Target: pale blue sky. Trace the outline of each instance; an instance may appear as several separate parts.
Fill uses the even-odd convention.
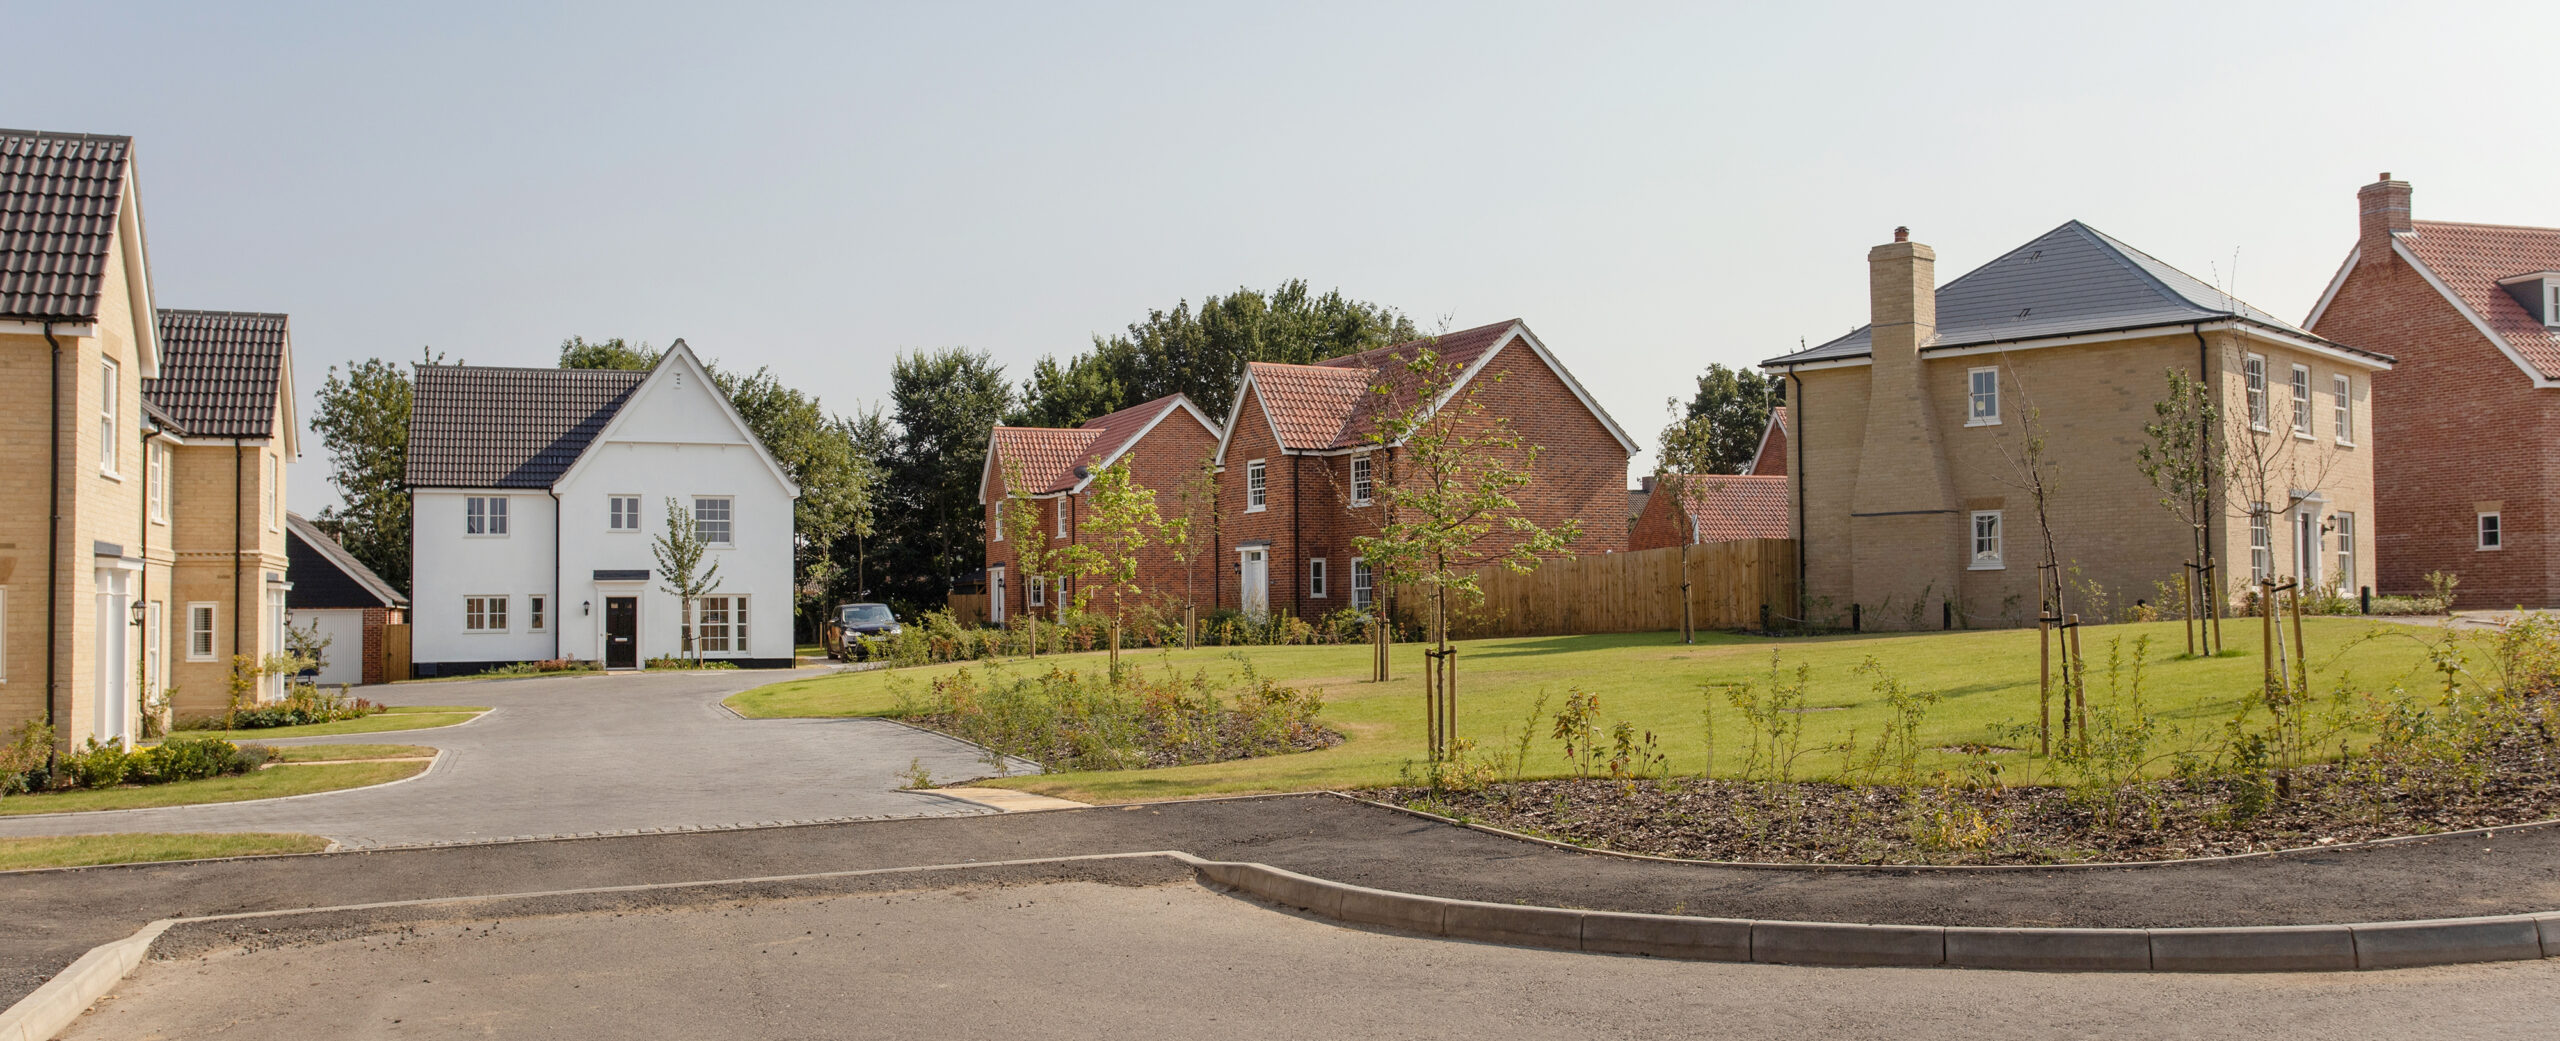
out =
[[[1652,442],[1669,397],[1709,362],[1751,363],[1864,321],[1864,250],[1908,223],[1950,277],[2075,217],[2298,321],[2353,242],[2353,191],[2383,169],[2414,182],[2419,217],[2560,226],[2560,158],[2548,96],[2560,5],[2208,4],[1291,5],[464,5],[158,6],[10,3],[11,56],[0,64],[0,125],[135,135],[161,304],[292,313],[305,405],[331,362],[436,349],[478,363],[547,364],[563,336],[677,338],[730,366],[768,365],[842,409],[882,397],[896,350],[959,344],[988,350],[1018,378],[1042,354],[1071,352],[1157,306],[1296,276],[1460,326],[1524,317],[1639,440]],[[316,441],[293,472],[292,504],[309,512],[332,500]]]

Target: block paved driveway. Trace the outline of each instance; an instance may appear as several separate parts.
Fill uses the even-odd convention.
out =
[[[847,719],[743,720],[719,705],[722,697],[789,677],[769,669],[453,682],[364,688],[361,695],[392,704],[493,706],[494,711],[465,725],[427,730],[280,740],[273,744],[404,743],[440,747],[443,757],[424,775],[382,787],[245,803],[0,818],[0,836],[133,832],[297,832],[327,836],[353,848],[679,829],[715,829],[774,823],[990,812],[976,803],[899,789],[916,760],[942,783],[993,773],[974,746],[883,720]],[[1015,761],[1015,773],[1037,769]]]

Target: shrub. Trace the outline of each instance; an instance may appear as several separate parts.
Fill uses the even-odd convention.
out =
[[[661,656],[647,660],[645,667],[651,670],[671,669],[678,670],[733,670],[739,668],[735,662],[722,659],[706,659],[698,660],[676,656]]]
[[[1102,669],[1087,673],[1053,667],[1037,674],[1016,674],[999,665],[967,669],[933,680],[921,696],[910,687],[898,689],[902,713],[1008,756],[1031,759],[1047,769],[1125,769],[1211,762],[1326,747],[1340,739],[1316,720],[1323,703],[1319,694],[1257,676],[1246,664],[1241,683],[1230,690],[1212,681],[1205,669],[1186,675],[1169,665],[1158,672],[1126,667],[1117,686]]]
[[[131,778],[137,783],[163,783],[203,779],[241,770],[238,764],[239,748],[230,742],[203,736],[183,736],[170,739],[159,745],[137,750],[132,756],[134,767]]]
[[[60,757],[60,767],[54,778],[55,785],[62,787],[95,788],[113,787],[122,783],[131,767],[131,755],[118,745],[100,743],[92,737],[82,750]]]
[[[41,788],[47,779],[44,772],[51,755],[55,731],[41,720],[31,719],[20,724],[0,748],[0,797]]]
[[[598,666],[595,662],[573,659],[550,659],[544,660],[519,662],[488,670],[480,675],[489,677],[514,677],[597,671]]]

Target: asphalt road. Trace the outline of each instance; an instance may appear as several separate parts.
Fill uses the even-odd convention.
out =
[[[983,807],[942,796],[904,791],[913,764],[945,782],[994,773],[972,745],[886,721],[865,719],[744,720],[718,705],[729,694],[786,678],[766,669],[453,682],[366,688],[362,695],[393,704],[487,705],[495,711],[464,725],[420,731],[291,739],[274,744],[377,742],[426,744],[444,750],[439,762],[418,778],[374,788],[254,802],[0,819],[0,836],[136,832],[296,832],[327,836],[350,848],[623,833],[649,829],[724,828],[759,824],[985,812]],[[1017,760],[1010,770],[1037,771]]]
[[[1450,942],[1341,928],[1186,884],[1059,883],[792,899],[703,901],[680,907],[503,919],[458,918],[221,948],[146,965],[64,1036],[73,1040],[508,1037],[725,1038],[1221,1038],[1389,1037],[1990,1039],[2075,1037],[2496,1039],[2549,1037],[2560,998],[2560,962],[2509,963],[2346,975],[2181,976],[2028,974],[1984,971],[1814,968],[1658,961]]]

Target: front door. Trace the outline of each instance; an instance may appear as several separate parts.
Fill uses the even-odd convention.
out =
[[[2297,509],[2295,526],[2296,572],[2303,593],[2321,588],[2322,528],[2316,506],[2307,503]]]
[[[1007,588],[1005,568],[998,566],[987,569],[988,580],[987,585],[988,598],[987,617],[988,622],[998,625],[1004,624],[1006,617],[1006,602]]]
[[[605,611],[605,662],[607,668],[634,668],[638,666],[637,629],[637,597],[607,597]]]
[[[1248,616],[1258,620],[1267,617],[1269,610],[1268,566],[1267,550],[1260,548],[1249,548],[1241,551],[1241,572],[1242,610]]]

